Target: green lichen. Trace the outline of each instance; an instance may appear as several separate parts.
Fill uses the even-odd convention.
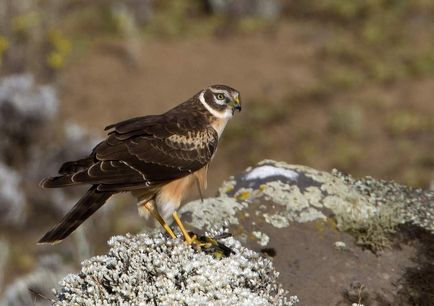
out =
[[[224,181],[219,189],[219,194],[225,194],[229,193],[233,191],[235,186],[235,180],[231,176],[228,180]]]
[[[289,226],[289,222],[288,218],[285,217],[277,214],[273,214],[271,215],[267,213],[264,213],[263,216],[266,222],[272,225],[277,228],[282,228],[287,227]]]
[[[397,225],[399,225],[401,220],[396,210],[386,206],[378,210],[371,216],[363,221],[346,218],[337,217],[337,221],[340,230],[351,233],[356,239],[356,243],[371,250],[375,253],[377,253],[390,246],[390,234],[394,233]]]
[[[413,189],[391,182],[377,180],[369,177],[357,179],[334,170],[330,173],[317,170],[303,166],[289,165],[285,163],[265,160],[238,177],[232,178],[220,188],[220,196],[213,199],[207,199],[205,204],[198,201],[188,204],[185,209],[192,212],[193,218],[192,224],[198,227],[221,224],[223,220],[232,224],[239,224],[238,218],[246,218],[244,214],[236,214],[250,206],[255,208],[255,217],[277,228],[284,228],[289,226],[291,222],[303,223],[318,220],[326,220],[331,216],[336,223],[336,228],[353,234],[359,244],[378,252],[390,245],[389,237],[394,231],[397,225],[410,222],[434,232],[434,192]],[[277,178],[260,180],[256,188],[245,188],[246,182],[243,178],[251,171],[264,165],[290,170],[298,174],[297,178],[286,181]],[[302,177],[305,183],[300,183]]]
[[[247,204],[243,202],[237,202],[235,199],[222,194],[220,197],[203,199],[203,203],[200,199],[189,203],[180,210],[181,213],[190,212],[192,220],[189,224],[199,228],[211,228],[212,226],[223,225],[222,223],[239,224],[239,221],[235,214],[247,206]]]

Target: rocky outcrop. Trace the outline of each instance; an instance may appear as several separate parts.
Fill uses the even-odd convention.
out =
[[[192,226],[206,229],[216,224],[229,223],[235,228],[245,219],[252,222],[252,225],[264,223],[278,229],[289,227],[293,223],[303,223],[317,221],[330,221],[341,231],[349,231],[357,236],[359,244],[367,247],[374,251],[381,251],[388,243],[386,234],[392,232],[400,224],[411,223],[434,233],[434,192],[402,186],[396,183],[370,178],[355,179],[336,170],[329,173],[302,166],[289,165],[285,163],[265,160],[236,177],[231,178],[221,186],[218,197],[206,199],[204,204],[200,200],[189,203],[183,207],[182,212],[190,216]],[[266,233],[256,235],[263,245]]]
[[[159,236],[140,235],[114,238],[110,241],[111,249],[106,256],[95,257],[83,263],[81,274],[65,277],[57,291],[58,304],[107,302],[120,299],[125,302],[167,304],[171,302],[193,304],[206,303],[240,305],[275,305],[295,303],[296,299],[288,296],[287,292],[297,294],[302,305],[347,305],[353,303],[367,305],[398,305],[419,304],[433,299],[428,295],[434,289],[426,279],[433,277],[434,243],[432,221],[434,202],[433,192],[409,188],[395,183],[368,178],[356,179],[337,171],[328,172],[267,160],[224,182],[217,197],[190,202],[181,209],[184,221],[196,231],[210,231],[223,225],[235,236],[223,241],[237,253],[221,260],[193,250],[178,240],[173,241]]]
[[[434,192],[406,187],[393,182],[378,180],[369,177],[357,179],[334,170],[330,173],[303,166],[289,165],[285,163],[266,160],[225,182],[220,189],[217,197],[189,203],[182,208],[183,219],[189,221],[189,226],[205,230],[219,224],[227,224],[230,231],[248,248],[271,256],[276,269],[280,272],[280,280],[284,287],[297,293],[302,303],[308,305],[338,305],[362,301],[366,305],[405,305],[407,300],[424,301],[424,292],[433,291],[434,288],[408,291],[404,288],[409,285],[408,276],[421,282],[434,274],[429,268],[429,262],[434,259],[431,245],[434,220]]]

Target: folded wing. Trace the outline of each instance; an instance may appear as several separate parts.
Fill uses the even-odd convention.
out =
[[[80,184],[87,184],[98,185],[98,191],[125,191],[158,185],[187,175],[198,170],[208,164],[217,147],[218,136],[214,129],[200,122],[179,118],[175,120],[170,115],[164,116],[150,116],[134,118],[108,127],[109,131],[108,138],[96,146],[89,157],[76,161],[65,163],[58,172],[62,175],[45,179],[41,183],[41,187],[52,188]]]

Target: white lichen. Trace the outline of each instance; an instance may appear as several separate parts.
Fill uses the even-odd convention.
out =
[[[272,225],[277,228],[281,228],[288,227],[289,225],[289,221],[287,217],[281,215],[275,214],[269,215],[271,214],[265,213],[264,212],[263,216],[266,222]]]
[[[341,241],[337,241],[334,243],[335,249],[336,249],[340,251],[348,249],[347,248],[347,246],[345,242]]]
[[[233,177],[228,178],[230,179],[225,180],[222,184],[219,189],[219,194],[226,194],[234,190],[235,183],[236,183]]]
[[[67,275],[60,283],[60,287],[55,292],[58,300],[54,305],[211,305],[293,305],[299,300],[295,297],[287,298],[287,293],[277,282],[278,273],[273,269],[271,261],[244,247],[232,238],[225,238],[223,242],[237,253],[219,260],[202,252],[197,252],[180,240],[171,240],[160,235],[150,236],[143,234],[134,236],[130,235],[113,237],[108,243],[111,247],[107,255],[94,257],[82,263],[81,273]]]
[[[265,247],[266,246],[267,246],[270,240],[269,236],[266,234],[262,232],[258,231],[253,231],[252,234],[257,238],[258,242],[258,244]]]
[[[252,170],[248,172],[247,173],[244,177],[247,180],[252,180],[265,179],[271,177],[282,176],[292,180],[296,180],[298,176],[297,172],[279,167],[277,167],[270,165],[265,165],[257,167],[256,167]]]

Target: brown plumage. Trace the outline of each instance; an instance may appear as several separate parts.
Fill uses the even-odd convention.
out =
[[[42,180],[40,184],[43,188],[54,188],[82,184],[92,185],[88,191],[62,220],[41,238],[40,243],[52,243],[63,240],[91,215],[104,204],[111,195],[119,192],[130,191],[137,197],[139,206],[149,203],[166,218],[180,206],[183,195],[194,181],[198,179],[200,187],[205,189],[207,168],[216,150],[219,138],[227,122],[236,109],[241,109],[238,91],[223,85],[214,85],[203,90],[185,102],[161,115],[154,115],[134,118],[107,126],[108,137],[96,146],[88,157],[79,160],[64,163],[59,170],[60,175]]]

